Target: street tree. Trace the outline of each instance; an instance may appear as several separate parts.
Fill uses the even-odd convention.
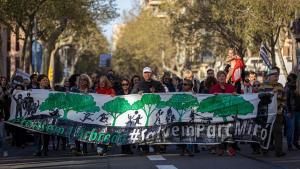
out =
[[[4,0],[0,0],[0,23],[6,26],[9,30],[13,32],[18,36],[19,36],[19,29],[21,29],[24,34],[24,36],[19,39],[24,41],[23,46],[21,60],[21,65],[24,70],[28,72],[29,72],[31,62],[30,54],[31,56],[31,43],[33,39],[34,20],[37,14],[46,2],[46,0],[12,0],[8,1]]]
[[[64,63],[64,59],[67,59],[68,61],[69,74],[80,73],[78,74],[84,73],[88,73],[100,72],[99,64],[99,54],[104,53],[109,53],[109,45],[107,40],[101,31],[101,29],[93,22],[91,22],[86,24],[84,29],[79,30],[68,28],[64,31],[58,39],[56,43],[53,51],[55,59],[54,69],[56,74],[54,78],[54,83],[63,81],[63,76],[58,76],[58,74],[62,74],[62,68]],[[66,58],[62,57],[62,53],[58,52],[67,46],[69,47],[66,54]]]
[[[59,110],[63,110],[64,113],[62,118],[64,119],[68,119],[68,113],[71,111],[75,111],[77,114],[78,112],[82,113],[86,112],[91,113],[99,112],[100,108],[97,106],[95,101],[94,100],[93,96],[84,94],[66,93],[50,93],[46,100],[43,102],[39,108],[40,111],[44,111],[48,110],[49,111],[53,111],[57,109]]]
[[[243,57],[245,54],[247,47],[248,36],[247,35],[247,30],[245,27],[245,23],[247,20],[247,16],[240,12],[246,9],[244,5],[235,0],[221,1],[217,0],[207,1],[197,1],[192,3],[189,1],[179,0],[172,6],[176,6],[169,11],[171,18],[173,30],[173,37],[177,39],[186,41],[188,43],[201,44],[205,44],[204,47],[209,43],[213,44],[212,50],[217,51],[221,51],[225,48],[231,47],[236,49],[238,54]],[[220,49],[216,49],[216,47]]]
[[[280,36],[284,34],[286,35],[290,34],[290,24],[294,17],[296,10],[300,8],[300,0],[241,0],[240,3],[247,7],[247,8],[240,12],[248,17],[245,27],[246,26],[250,34],[256,39],[265,45],[268,52],[270,53],[272,61],[272,65],[275,66],[276,64],[275,56],[277,46],[281,50],[279,43]],[[284,39],[288,37],[289,36],[285,36]],[[282,57],[279,58],[282,59]]]
[[[179,120],[177,121],[181,122],[182,120],[182,118],[186,112],[186,111],[198,106],[198,102],[197,98],[190,94],[175,94],[166,102],[167,106],[171,107],[176,110],[179,116]]]
[[[31,57],[31,49],[32,41],[34,36],[39,40],[41,40],[44,47],[43,57],[44,67],[44,73],[46,73],[49,66],[50,58],[54,56],[55,52],[54,51],[56,42],[62,33],[68,28],[72,28],[72,30],[84,30],[84,26],[89,22],[94,22],[98,24],[106,23],[117,16],[115,0],[67,0],[63,1],[41,0],[16,0],[6,1],[0,1],[0,22],[13,30],[17,30],[20,28],[24,33],[24,42],[22,54],[22,63],[24,66],[26,71],[29,72]],[[34,32],[34,25],[37,25],[37,30]]]
[[[201,101],[197,109],[197,113],[198,112],[208,113],[207,112],[212,113],[216,117],[222,117],[225,122],[227,121],[227,117],[229,116],[242,115],[246,115],[252,113],[253,113],[254,107],[251,103],[240,96],[229,95],[225,94],[220,94],[212,96],[211,96]]]
[[[129,103],[125,98],[118,97],[110,101],[105,103],[102,107],[102,109],[106,111],[109,115],[111,115],[113,119],[112,126],[115,126],[116,121],[119,116],[131,109],[131,105]]]
[[[113,58],[112,63],[116,71],[124,72],[126,75],[139,74],[141,69],[146,66],[152,67],[156,71],[162,71],[162,59],[161,59],[163,51],[167,57],[166,60],[170,61],[175,51],[170,32],[170,28],[167,19],[162,18],[158,18],[152,15],[151,11],[146,10],[142,10],[137,16],[132,14],[126,15],[126,21],[124,25],[120,27],[120,32],[118,33],[118,37],[115,48],[113,52],[114,57]]]

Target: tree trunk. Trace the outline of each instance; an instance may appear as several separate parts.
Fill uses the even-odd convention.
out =
[[[275,48],[275,44],[272,38],[270,45],[271,53],[270,51],[271,56],[272,64],[273,67],[277,65],[276,62],[276,58],[275,51],[276,53]]]
[[[25,69],[25,58],[27,45],[28,33],[25,33],[25,37],[22,49],[21,60],[21,67],[24,71]]]
[[[62,18],[62,20],[60,22],[60,26],[50,35],[49,39],[45,40],[45,49],[44,62],[45,60],[43,67],[43,72],[48,72],[49,65],[50,63],[51,55],[54,49],[55,49],[55,45],[57,40],[61,34],[62,34],[66,27],[68,22],[67,18]]]
[[[279,40],[277,43],[278,47],[278,55],[280,56],[278,56],[280,63],[281,66],[280,67],[285,77],[286,79],[288,75],[286,67],[284,61],[283,56],[281,50],[282,49],[280,45],[280,44]]]
[[[292,70],[296,72],[297,66],[297,57],[296,53],[297,45],[296,40],[292,32],[289,30],[290,33],[292,37]]]
[[[25,61],[26,61],[25,64],[26,62],[25,67],[25,72],[28,72],[30,75],[32,72],[32,62],[31,64],[32,60],[32,46],[33,36],[32,31],[29,32],[31,32],[29,36],[28,47],[28,54],[24,56],[26,56]]]
[[[23,68],[25,72],[30,73],[31,68],[32,54],[32,45],[33,33],[34,15],[33,15],[29,17],[29,23],[27,28],[26,29],[28,30],[24,30],[25,34],[25,39],[24,43],[26,43],[26,47],[25,44],[23,47],[22,56],[24,60],[24,64]]]
[[[178,70],[177,71],[167,66],[165,62],[165,53],[163,50],[161,56],[163,70],[164,68],[165,70],[170,72],[174,74],[179,77],[183,76],[181,74],[181,70],[180,69]]]
[[[71,75],[75,73],[75,67],[80,57],[81,53],[80,54],[76,54],[74,57],[74,62],[71,67],[70,73]]]

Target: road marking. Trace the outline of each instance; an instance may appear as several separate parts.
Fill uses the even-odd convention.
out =
[[[147,156],[148,159],[152,161],[159,161],[166,160],[163,156],[159,155],[151,155]]]
[[[159,169],[178,169],[173,165],[157,165],[155,166]]]
[[[276,163],[293,163],[300,162],[300,160],[277,160],[272,162]]]

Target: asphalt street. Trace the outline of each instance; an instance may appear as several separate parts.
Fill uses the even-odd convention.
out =
[[[252,155],[248,144],[240,146],[242,150],[234,157],[226,156],[219,156],[211,154],[207,151],[202,151],[193,157],[179,155],[179,150],[177,150],[175,146],[169,146],[167,150],[167,154],[155,155],[157,154],[149,154],[148,156],[142,155],[138,152],[136,152],[132,155],[119,154],[119,148],[117,147],[113,148],[111,152],[108,156],[102,157],[96,155],[96,152],[90,150],[88,156],[74,156],[68,151],[50,151],[48,157],[33,157],[34,148],[33,146],[27,147],[25,149],[13,147],[9,148],[9,157],[4,158],[0,157],[0,169],[15,169],[19,168],[42,169],[115,169],[201,169],[277,169],[300,169],[300,151],[289,152],[286,157],[279,158],[275,157],[273,152],[270,152],[266,155]]]

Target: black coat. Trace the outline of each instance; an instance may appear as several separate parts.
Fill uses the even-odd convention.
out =
[[[148,81],[143,80],[138,83],[138,84],[134,86],[131,92],[132,94],[136,94],[140,92],[145,93],[151,93],[150,88],[152,88],[152,86],[155,90],[155,93],[161,93],[165,92],[165,90],[162,84],[158,81],[153,80],[149,81]]]

